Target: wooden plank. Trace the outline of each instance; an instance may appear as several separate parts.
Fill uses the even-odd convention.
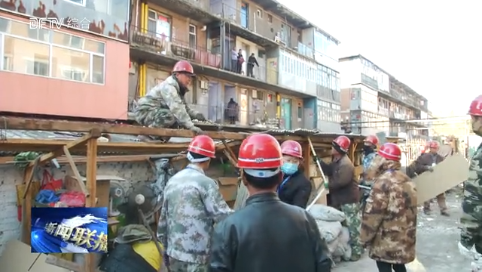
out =
[[[172,152],[177,153],[186,150],[189,143],[155,143],[133,142],[98,142],[98,151],[101,153],[117,153],[144,154],[167,153]],[[58,140],[49,140],[27,139],[9,139],[5,141],[0,141],[0,150],[12,152],[24,152],[28,151],[45,152],[49,152],[53,150],[60,149],[65,145],[67,145],[74,141]],[[76,146],[68,149],[73,153],[85,153],[85,147]]]
[[[64,153],[70,166],[72,171],[77,179],[80,189],[81,187],[81,192],[87,197],[89,196],[89,192],[86,187],[83,181],[83,179],[78,170],[67,146],[64,146],[63,151],[64,149]]]
[[[150,158],[151,156],[155,156],[155,154],[150,155],[121,155],[99,156],[97,162],[100,163],[123,162],[144,162]],[[11,156],[7,157],[0,157],[0,165],[9,164],[15,164],[15,157]],[[85,156],[72,156],[74,163],[79,164],[84,164],[88,161]],[[58,164],[67,164],[69,163],[66,157],[62,156],[63,157],[57,157]]]
[[[77,140],[69,142],[69,143],[65,145],[68,149],[78,146],[84,145],[90,138],[95,137],[97,138],[100,137],[100,133],[98,129],[92,129],[90,133]],[[39,161],[38,162],[39,166],[59,156],[63,150],[64,149],[59,149],[46,154],[41,156]],[[30,167],[34,164],[30,163]]]
[[[131,135],[148,135],[166,137],[178,137],[191,138],[195,136],[195,135],[192,131],[183,129],[165,129],[153,128],[129,125],[123,125],[107,123],[81,122],[77,121],[67,121],[40,119],[33,119],[15,117],[3,116],[6,129],[29,130],[60,131],[79,132],[88,132],[94,128],[98,129],[101,133],[122,134]],[[204,131],[204,134],[209,136],[214,139],[223,139],[242,140],[251,134],[245,133],[218,131]],[[303,140],[303,137],[282,135],[276,135],[275,137],[280,140],[292,139],[293,140]]]

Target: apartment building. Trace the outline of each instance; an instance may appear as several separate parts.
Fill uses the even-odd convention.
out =
[[[41,114],[97,118],[120,119],[127,118],[128,88],[128,77],[129,63],[128,27],[129,26],[129,0],[44,0],[40,1],[28,0],[18,1],[8,0],[0,1],[0,80],[1,84],[0,99],[0,111],[7,112]]]
[[[186,99],[192,106],[206,115],[209,120],[221,123],[227,121],[226,107],[231,97],[239,106],[239,125],[246,126],[257,124],[278,126],[285,129],[306,128],[326,128],[331,124],[334,129],[339,129],[340,94],[336,50],[338,41],[303,18],[273,0],[180,0],[176,1],[164,0],[151,0],[147,1],[135,0],[132,9],[129,84],[129,100],[131,104],[159,82],[168,77],[174,63],[181,59],[187,59],[193,64],[197,77]],[[240,51],[246,61],[239,67],[233,67],[232,56]],[[254,67],[252,76],[246,63],[252,54],[260,65]]]
[[[428,137],[428,132],[427,123],[407,121],[412,120],[426,119],[428,115],[428,100],[413,90],[405,84],[399,81],[393,76],[383,70],[366,58],[361,55],[340,58],[339,63],[340,70],[343,76],[341,87],[341,102],[342,118],[348,129],[357,134],[372,134],[383,131],[389,136],[405,138],[412,143],[423,145]]]

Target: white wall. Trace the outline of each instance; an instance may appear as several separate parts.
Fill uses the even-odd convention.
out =
[[[347,60],[340,62],[339,62],[340,80],[341,84],[340,89],[344,89],[349,88],[354,84],[357,84],[361,83],[361,69],[362,71],[361,63],[359,59],[356,59],[352,60]]]

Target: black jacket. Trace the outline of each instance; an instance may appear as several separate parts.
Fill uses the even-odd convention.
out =
[[[302,172],[298,171],[290,176],[288,180],[281,187],[278,192],[278,195],[281,201],[285,202],[285,203],[301,207],[302,208],[306,208],[309,198],[311,194],[312,186],[310,181],[306,178]],[[284,176],[283,179],[284,180],[289,176]]]
[[[326,164],[323,160],[319,160],[320,164],[325,175],[329,176],[329,191],[331,202],[330,206],[337,208],[340,208],[341,205],[358,203],[360,200],[358,182],[355,176],[355,169],[353,164],[348,156],[344,155],[337,161],[333,161],[329,164]]]
[[[296,271],[311,272],[331,272],[331,261],[327,255],[328,251],[326,244],[322,239],[314,218],[306,211],[298,207],[281,202],[274,192],[255,195],[248,198],[245,207],[218,223],[213,234],[209,267],[209,272],[292,272]]]

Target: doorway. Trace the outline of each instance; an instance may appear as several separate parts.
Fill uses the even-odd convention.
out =
[[[291,113],[292,107],[291,103],[291,99],[286,98],[282,98],[281,101],[281,114],[282,128],[290,130],[292,125],[291,118],[292,114]]]
[[[245,44],[246,43],[241,43],[241,48],[244,59],[245,60],[243,64],[242,63],[241,71],[243,75],[246,75],[247,73],[247,63],[249,56],[248,54],[250,54],[249,49],[250,49],[249,45]]]
[[[243,2],[242,2],[241,6],[240,19],[241,26],[245,28],[248,28],[249,24],[249,6],[247,3]]]

